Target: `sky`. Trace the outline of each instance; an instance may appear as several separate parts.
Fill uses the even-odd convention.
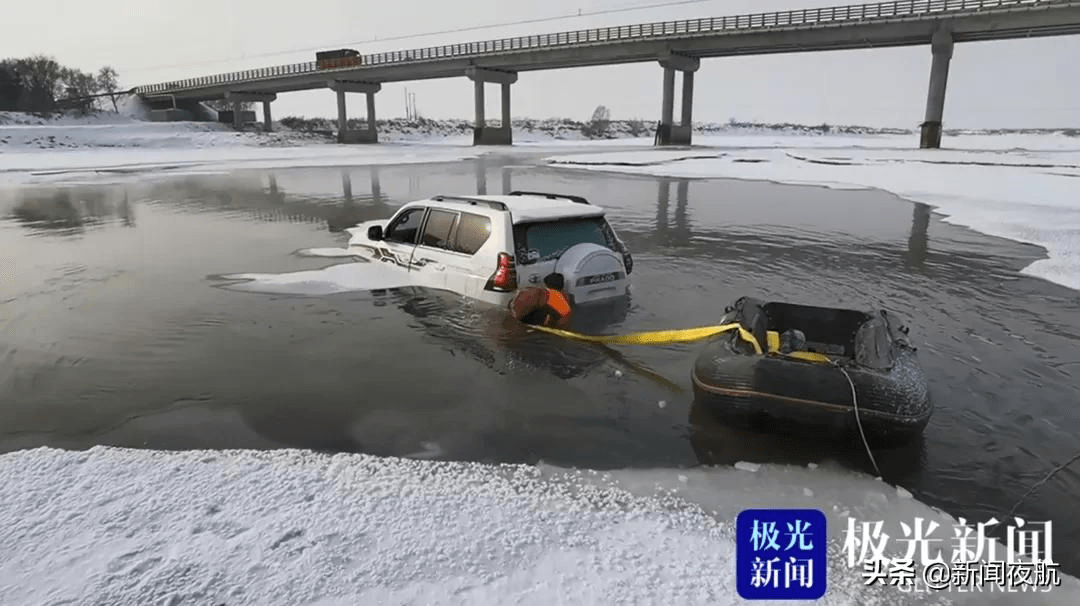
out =
[[[349,0],[241,0],[221,1],[38,0],[5,6],[6,30],[0,41],[0,58],[47,54],[63,64],[90,72],[108,64],[118,71],[122,88],[189,77],[313,60],[316,49],[348,47],[367,53],[503,37],[656,21],[838,5],[842,0],[683,0],[565,0],[561,3],[520,0],[396,0],[390,3]],[[811,124],[850,124],[914,128],[924,119],[931,55],[929,45],[917,47],[705,59],[695,78],[694,121],[726,122],[730,119]],[[1080,35],[1035,39],[957,44],[951,64],[944,118],[946,128],[985,128],[1080,127],[1080,79],[1060,76],[1074,71],[1080,52]],[[662,69],[653,63],[521,73],[512,93],[513,117],[588,119],[599,104],[610,108],[611,118],[656,120],[660,118]],[[406,115],[406,89],[415,95],[416,107],[424,118],[472,118],[472,84],[464,76],[452,79],[385,84],[375,100],[379,119]],[[273,105],[274,116],[336,117],[335,95],[326,89],[282,94]],[[498,115],[498,87],[491,85],[487,97],[487,114]],[[363,115],[362,96],[350,95],[350,115]]]

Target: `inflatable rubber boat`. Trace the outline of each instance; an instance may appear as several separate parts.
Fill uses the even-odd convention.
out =
[[[921,433],[930,419],[933,408],[925,376],[903,326],[898,325],[884,310],[869,312],[762,301],[744,296],[727,309],[721,324],[739,324],[740,330],[728,331],[709,341],[696,360],[691,374],[696,401],[721,418],[744,421],[763,428],[825,436],[862,431],[868,440],[881,445],[902,443]]]

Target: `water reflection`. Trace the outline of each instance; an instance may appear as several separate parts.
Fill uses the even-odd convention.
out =
[[[560,172],[560,187],[623,205],[609,209],[609,218],[635,252],[650,252],[658,248],[681,248],[680,254],[726,260],[786,263],[802,267],[815,258],[881,271],[881,264],[897,258],[897,245],[905,246],[900,254],[906,267],[924,270],[929,260],[930,206],[916,203],[910,216],[905,211],[903,232],[881,222],[893,214],[881,214],[853,224],[853,214],[877,214],[877,209],[860,210],[844,200],[847,194],[829,192],[838,203],[813,204],[810,198],[800,205],[781,208],[747,185],[695,180],[692,193],[690,179],[656,178],[655,213],[646,209],[653,204],[641,192],[642,179],[611,181],[600,191],[583,175],[579,181]],[[324,223],[330,232],[339,232],[362,221],[386,218],[397,204],[430,195],[475,189],[477,194],[487,194],[489,169],[498,169],[502,194],[513,191],[516,180],[520,189],[550,189],[550,180],[503,164],[498,158],[473,160],[473,171],[461,171],[461,163],[441,166],[423,175],[407,168],[370,166],[328,170],[241,172],[219,177],[203,176],[153,181],[133,187],[33,188],[17,192],[18,201],[9,216],[33,229],[76,232],[116,217],[125,226],[135,225],[134,206],[143,202],[184,209],[243,215],[262,221]],[[876,237],[851,241],[860,249],[835,260],[846,235],[877,219]],[[933,262],[936,270],[977,260],[985,251],[961,247],[956,252],[967,259],[944,257]],[[341,184],[334,195],[324,191],[330,177]],[[802,212],[799,207],[814,208],[817,216],[789,218]],[[383,184],[389,174],[397,193],[386,194]],[[697,226],[691,224],[690,201],[694,201],[693,219]],[[641,218],[633,216],[642,209],[647,213]]]
[[[908,241],[908,253],[906,259],[909,267],[922,268],[926,260],[928,249],[928,230],[931,213],[931,206],[921,203],[914,203],[911,231]]]
[[[341,171],[342,193],[343,191],[342,205],[338,212],[327,219],[328,227],[331,232],[340,232],[361,222],[375,218],[380,218],[389,212],[386,206],[380,186],[378,167],[372,166],[369,170],[370,194],[366,196],[354,197],[353,192],[352,172],[347,169]],[[373,211],[379,214],[375,217],[371,216]]]
[[[7,218],[16,221],[39,235],[68,235],[81,234],[88,228],[117,224],[127,227],[135,227],[135,214],[126,189],[106,186],[80,186],[51,188],[37,187],[17,191],[12,196]]]
[[[487,175],[489,166],[487,160],[482,157],[474,161],[474,167],[476,179],[476,195],[488,195]],[[513,191],[513,168],[510,166],[500,166],[501,184],[501,195],[507,195]],[[410,188],[410,194],[413,194],[413,188]]]
[[[657,243],[661,246],[679,247],[690,245],[691,231],[687,216],[689,181],[685,179],[674,180],[676,187],[676,207],[674,215],[674,228],[669,227],[670,203],[670,193],[673,180],[662,178],[658,180],[658,190],[655,232]]]
[[[656,186],[655,206],[648,219],[613,212],[611,216],[614,225],[635,252],[665,254],[671,252],[657,249],[679,248],[679,254],[689,257],[703,256],[719,260],[739,262],[774,263],[791,268],[822,265],[839,267],[848,266],[879,274],[884,264],[893,265],[898,256],[906,268],[923,271],[930,262],[936,271],[954,266],[959,270],[968,271],[971,263],[985,263],[988,254],[996,251],[973,247],[966,241],[947,257],[933,259],[929,250],[929,231],[933,207],[915,202],[909,215],[904,209],[908,202],[899,200],[874,206],[852,201],[852,194],[833,190],[800,188],[800,204],[790,203],[780,204],[771,199],[761,200],[760,185],[720,181],[662,178],[653,180]],[[1020,259],[1017,270],[1028,262]]]
[[[276,370],[294,376],[295,387],[259,390],[260,395],[235,403],[245,426],[262,438],[279,445],[334,452],[361,452],[374,455],[521,462],[560,460],[567,464],[580,464],[583,450],[598,450],[586,460],[602,457],[608,466],[626,466],[626,457],[619,452],[628,431],[610,420],[610,398],[589,397],[590,385],[604,385],[612,366],[647,378],[650,371],[620,353],[532,331],[502,310],[449,293],[413,287],[353,296],[342,295],[332,308],[354,306],[351,317],[377,318],[379,322],[365,322],[363,331],[331,327],[335,334],[352,332],[353,354],[342,354],[348,361],[339,368],[316,352],[310,364],[294,355],[274,356],[275,363],[288,362],[289,367]],[[644,464],[660,464],[675,455],[689,463],[689,451],[671,455],[658,448],[657,453],[643,453]],[[413,355],[383,360],[387,351],[400,356],[403,348]],[[634,382],[616,382],[616,389],[633,390]],[[367,314],[361,307],[372,305],[387,312]],[[402,326],[421,335],[417,341],[399,330]],[[405,312],[406,323],[396,317],[395,311]]]
[[[453,293],[416,287],[412,288],[375,291],[374,306],[394,305],[418,321],[412,326],[421,330],[425,336],[443,345],[452,355],[463,354],[500,374],[505,374],[513,367],[522,365],[541,370],[564,380],[582,376],[609,362],[626,365],[632,372],[651,373],[648,369],[636,366],[615,350],[567,340],[533,330],[515,319],[504,310],[471,300]],[[630,308],[630,300],[624,299],[608,304],[577,308],[568,329],[596,335],[625,320]]]
[[[420,177],[409,171],[407,193],[397,196],[384,194],[381,174],[384,170],[394,173],[395,167],[384,169],[377,166],[342,169],[339,174],[341,197],[327,197],[288,193],[277,172],[267,173],[268,186],[264,189],[255,186],[251,180],[234,177],[227,183],[208,188],[206,194],[215,196],[223,208],[236,209],[240,207],[263,210],[274,210],[272,214],[260,213],[259,218],[265,220],[293,220],[300,218],[326,221],[330,232],[339,232],[364,221],[389,217],[397,203],[440,193],[455,193],[451,191],[426,192]],[[487,178],[488,163],[481,159],[474,163],[477,195],[488,194]],[[513,168],[504,166],[500,168],[502,193],[507,194],[513,190]],[[367,192],[359,193],[358,184],[367,181]],[[187,192],[199,183],[184,182],[183,186]]]
[[[476,190],[478,195],[487,195],[486,164],[482,158],[475,161],[476,183]]]
[[[1042,256],[1041,249],[1004,241],[988,245],[981,235],[963,229],[943,231],[932,248],[929,235],[933,219],[931,206],[894,199],[868,205],[848,192],[802,188],[799,202],[781,205],[770,200],[758,200],[759,193],[745,184],[703,180],[657,179],[655,197],[644,215],[640,203],[625,211],[611,210],[609,215],[613,225],[635,255],[676,255],[684,259],[731,263],[739,276],[782,271],[793,277],[823,270],[848,277],[863,275],[878,281],[887,272],[906,269],[905,282],[917,274],[923,279],[940,279],[957,288],[978,278],[978,272],[1001,274],[1016,272]],[[624,201],[633,199],[614,192],[604,196]]]
[[[386,456],[400,453],[380,452],[353,435],[350,427],[364,416],[366,411],[363,405],[345,406],[331,397],[323,401],[309,394],[304,395],[304,406],[298,406],[295,393],[265,394],[259,401],[250,401],[237,405],[244,424],[258,435],[283,447],[308,449],[319,452],[335,453],[340,452],[369,454]],[[356,399],[358,404],[363,404],[367,394],[358,393]]]
[[[755,427],[721,420],[708,411],[707,407],[695,399],[691,406],[688,420],[691,430],[689,441],[697,459],[703,465],[730,466],[741,461],[755,463],[805,466],[811,464],[837,463],[845,467],[877,475],[872,463],[876,462],[885,481],[897,485],[909,483],[922,471],[926,460],[925,436],[920,435],[903,445],[893,448],[873,450],[874,461],[872,462],[861,441],[856,436],[849,440],[823,440],[810,436],[801,436],[771,432],[768,427]]]
[[[339,232],[363,221],[383,218],[391,212],[380,184],[379,168],[373,166],[360,169],[344,169],[337,173],[340,185],[337,194],[305,194],[305,183],[300,183],[292,192],[287,185],[291,176],[287,171],[248,173],[243,172],[219,177],[196,176],[154,181],[139,187],[132,188],[144,202],[184,212],[224,213],[267,222],[324,223],[330,232]],[[369,190],[362,194],[357,187],[360,183]],[[326,180],[318,180],[319,185],[325,185]]]

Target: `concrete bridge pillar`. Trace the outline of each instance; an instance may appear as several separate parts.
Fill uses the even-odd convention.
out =
[[[669,53],[660,57],[659,61],[664,70],[662,113],[657,135],[657,145],[689,145],[691,141],[692,123],[693,82],[694,74],[700,67],[700,59],[693,57],[673,53]],[[674,123],[675,74],[676,70],[682,73],[681,119],[679,124]]]
[[[674,68],[664,67],[663,84],[662,113],[661,124],[670,126],[673,122],[675,79],[675,72]]]
[[[225,101],[231,104],[233,115],[233,127],[239,130],[243,124],[243,118],[241,110],[241,104],[246,103],[262,102],[263,106],[264,122],[264,130],[269,133],[272,129],[270,109],[270,103],[276,100],[276,93],[260,93],[233,91],[229,91],[225,93]]]
[[[347,136],[347,107],[346,103],[345,90],[336,90],[338,122],[338,143],[345,143]]]
[[[920,148],[940,148],[942,132],[942,123],[948,73],[951,58],[953,51],[953,40],[950,32],[941,28],[933,34],[931,45],[932,49],[932,62],[925,118],[921,126],[921,135]]]
[[[327,83],[328,88],[336,92],[338,111],[338,134],[337,139],[339,143],[378,143],[375,110],[375,104],[374,95],[381,90],[381,83],[335,80]],[[346,92],[362,93],[366,94],[367,129],[350,131],[347,124]]]
[[[475,110],[474,145],[512,145],[511,106],[511,85],[517,81],[517,73],[505,71],[474,67],[468,67],[465,74],[474,84]],[[486,125],[484,87],[489,82],[501,84],[501,123],[499,127],[490,127]]]
[[[270,101],[263,101],[263,108],[264,130],[266,132],[272,132],[272,122],[270,105]]]
[[[485,94],[484,81],[480,80],[474,80],[474,89],[475,117],[474,128],[479,129],[484,127],[486,123],[485,110]]]
[[[682,79],[682,99],[681,126],[690,128],[692,124],[692,110],[694,77],[694,72],[688,71],[684,71]]]
[[[511,84],[507,82],[500,83],[501,92],[500,98],[501,102],[501,126],[509,132],[512,130],[511,109]]]

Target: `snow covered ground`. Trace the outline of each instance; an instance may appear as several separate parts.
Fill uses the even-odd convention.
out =
[[[922,603],[932,601],[890,588],[869,588],[842,560],[840,531],[847,518],[885,521],[891,536],[901,536],[896,524],[921,516],[949,526],[955,521],[878,480],[840,469],[780,466],[616,472],[608,479],[547,468],[474,465],[290,451],[174,453],[97,448],[85,453],[38,449],[0,455],[0,604],[449,604],[738,603],[734,573],[734,518],[744,507],[818,507],[830,517],[829,588],[824,604]],[[1051,255],[1026,271],[1080,289],[1080,139],[1060,136],[1011,135],[946,137],[947,151],[917,151],[912,135],[801,135],[744,131],[696,137],[694,149],[654,150],[650,139],[574,142],[522,135],[510,151],[551,154],[550,161],[570,168],[691,177],[730,177],[849,187],[876,187],[937,206],[950,220],[989,233],[1044,245]],[[0,114],[0,185],[77,179],[259,167],[452,161],[492,151],[472,147],[466,139],[341,147],[293,133],[234,133],[222,125],[143,122],[131,116],[106,116],[23,124],[30,117]],[[960,604],[1080,604],[1080,580],[1066,576],[1065,586],[1043,594],[952,593],[945,596]],[[336,285],[335,275],[303,275],[293,278]],[[636,146],[635,151],[606,151],[599,146]]]
[[[848,569],[842,549],[845,517],[884,521],[890,534],[917,517],[935,520],[951,531],[952,520],[878,481],[840,470],[775,466],[718,469],[630,471],[601,474],[528,466],[498,466],[382,458],[354,454],[322,455],[303,451],[159,452],[96,447],[86,453],[39,449],[0,456],[0,540],[6,556],[0,560],[0,604],[51,604],[308,604],[312,605],[399,604],[740,604],[734,574],[734,517],[745,507],[815,507],[828,515],[828,591],[821,603],[850,605],[940,603],[948,596],[958,604],[1077,604],[1080,581],[1066,576],[1064,585],[1046,593],[957,593],[934,596],[904,593],[894,587],[866,587],[857,569]]]

